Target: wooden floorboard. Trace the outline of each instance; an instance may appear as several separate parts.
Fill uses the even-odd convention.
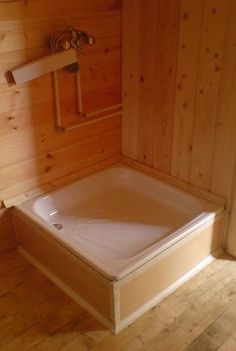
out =
[[[103,327],[78,305],[57,288],[15,251],[0,256],[0,351],[7,351],[13,350],[22,351],[26,350],[39,351],[60,351],[119,351],[170,351],[236,351],[236,261],[226,254],[215,261],[195,277],[119,334],[115,336]]]

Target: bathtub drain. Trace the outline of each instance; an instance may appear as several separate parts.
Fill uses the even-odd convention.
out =
[[[57,230],[61,230],[63,227],[63,225],[59,223],[53,223],[53,225]]]

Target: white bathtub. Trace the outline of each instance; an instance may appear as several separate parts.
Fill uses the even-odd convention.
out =
[[[54,191],[25,202],[16,207],[17,211],[30,218],[44,228],[51,237],[110,280],[119,280],[149,261],[177,242],[181,240],[206,223],[211,221],[223,210],[219,206],[201,199],[169,185],[163,183],[154,178],[126,166],[121,165],[109,168]]]

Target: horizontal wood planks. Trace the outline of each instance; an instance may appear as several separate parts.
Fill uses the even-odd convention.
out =
[[[123,17],[129,20],[123,22],[125,41],[123,57],[124,57],[123,88],[124,101],[122,150],[125,156],[197,187],[224,197],[229,200],[233,181],[233,172],[236,155],[236,86],[235,40],[236,30],[235,20],[236,10],[235,1],[231,0],[195,0],[155,1],[143,1],[135,2],[128,0],[123,2]],[[138,18],[130,14],[141,12]]]
[[[49,53],[48,42],[49,36],[57,34],[70,26],[86,31],[97,39],[95,46],[89,48],[80,61],[81,69],[81,76],[82,98],[86,112],[92,112],[121,103],[121,8],[120,1],[110,0],[101,1],[93,0],[89,2],[83,0],[66,2],[62,1],[35,1],[0,2],[0,158],[0,201],[22,194],[42,185],[77,172],[81,169],[115,158],[120,154],[120,115],[98,121],[93,124],[83,126],[65,133],[60,133],[55,130],[55,107],[53,99],[53,91],[52,78],[50,74],[41,77],[31,82],[14,86],[9,86],[5,75],[7,71]],[[68,126],[79,122],[76,103],[77,95],[74,77],[65,71],[59,71],[59,87],[62,116],[64,125]]]

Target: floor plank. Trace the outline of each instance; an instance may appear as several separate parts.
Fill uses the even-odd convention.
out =
[[[236,261],[226,254],[211,264],[187,283],[119,334],[115,336],[105,329],[86,312],[50,282],[15,251],[0,256],[0,351],[26,350],[39,351],[43,350],[80,351],[191,351],[236,351]]]

